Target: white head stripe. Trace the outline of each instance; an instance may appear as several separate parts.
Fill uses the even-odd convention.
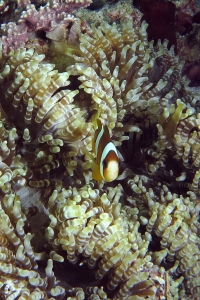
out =
[[[113,143],[114,142],[109,142],[105,147],[102,153],[100,161],[100,173],[101,175],[104,179],[105,180],[103,173],[103,161],[106,157],[110,151],[114,151],[116,154],[118,158],[118,154],[115,146]]]
[[[95,144],[95,154],[97,158],[97,156],[99,144],[104,132],[104,128],[103,125],[96,139]]]

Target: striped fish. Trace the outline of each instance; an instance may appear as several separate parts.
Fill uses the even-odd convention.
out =
[[[119,169],[119,158],[117,150],[110,137],[108,127],[103,125],[102,124],[100,120],[98,118],[97,123],[97,129],[96,129],[92,143],[92,147],[94,154],[95,152],[96,159],[95,161],[92,176],[93,174],[93,179],[98,180],[104,180],[108,182],[110,182],[114,180],[118,177]]]

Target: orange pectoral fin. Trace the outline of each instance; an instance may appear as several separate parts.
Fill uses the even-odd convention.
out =
[[[99,166],[98,164],[94,163],[94,165],[92,169],[92,175],[93,179],[98,181],[103,180],[103,179],[100,173]]]

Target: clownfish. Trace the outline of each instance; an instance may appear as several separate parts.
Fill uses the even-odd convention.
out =
[[[92,172],[93,179],[98,180],[104,180],[108,182],[112,182],[114,180],[118,177],[119,169],[119,162],[120,162],[117,150],[115,146],[110,137],[109,131],[107,126],[106,125],[102,125],[101,121],[98,119],[96,120],[97,124],[97,128],[94,134],[94,137],[92,141],[92,148],[96,158]]]

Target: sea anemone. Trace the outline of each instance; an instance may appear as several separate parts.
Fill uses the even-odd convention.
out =
[[[6,56],[1,56],[0,70],[1,106],[1,169],[0,186],[1,190],[0,243],[0,282],[1,294],[4,299],[160,299],[164,297],[170,299],[197,299],[199,294],[200,245],[199,232],[199,200],[200,122],[198,100],[187,89],[187,82],[181,75],[182,64],[174,53],[173,46],[169,50],[167,41],[155,45],[147,40],[146,25],[144,21],[139,29],[134,29],[132,20],[117,24],[102,23],[98,28],[92,27],[93,35],[81,34],[79,48],[71,51],[75,64],[67,68],[66,72],[59,72],[47,57],[33,49],[20,48]],[[94,157],[92,150],[92,140],[94,133],[93,120],[98,117],[109,128],[112,139],[121,155],[120,178],[110,183],[92,180],[92,164]]]

